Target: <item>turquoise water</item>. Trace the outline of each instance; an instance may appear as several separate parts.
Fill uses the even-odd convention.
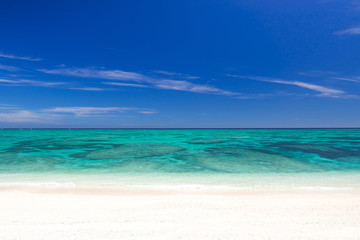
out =
[[[218,129],[114,129],[53,129],[25,130],[5,129],[0,131],[0,175],[33,174],[50,176],[67,175],[135,176],[139,177],[152,175],[172,177],[177,176],[248,176],[259,174],[286,174],[294,175],[334,173],[360,173],[360,129]]]

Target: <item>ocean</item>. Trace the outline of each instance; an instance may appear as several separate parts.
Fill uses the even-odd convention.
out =
[[[7,184],[96,184],[102,185],[123,184],[155,184],[205,184],[234,186],[247,188],[258,187],[279,187],[283,186],[324,188],[325,189],[335,187],[351,188],[360,187],[360,129],[32,129],[2,129],[0,133],[0,184]]]

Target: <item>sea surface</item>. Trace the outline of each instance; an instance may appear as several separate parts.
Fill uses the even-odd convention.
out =
[[[184,183],[199,184],[210,183],[246,187],[273,185],[280,185],[291,182],[295,186],[310,186],[327,187],[331,186],[360,187],[360,129],[32,129],[2,129],[0,133],[0,183],[67,183],[72,184],[78,182],[110,184],[149,184],[153,182],[164,184]]]

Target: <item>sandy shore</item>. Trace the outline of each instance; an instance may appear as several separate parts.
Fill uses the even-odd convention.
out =
[[[280,190],[264,189],[250,190],[238,189],[158,188],[126,188],[122,189],[88,188],[58,188],[18,186],[0,187],[0,240],[84,239],[88,240],[113,239],[207,239],[342,239],[359,239],[360,233],[360,191],[356,189],[308,189]]]

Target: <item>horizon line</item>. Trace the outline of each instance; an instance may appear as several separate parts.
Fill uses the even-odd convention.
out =
[[[258,130],[265,129],[283,130],[298,129],[314,129],[312,130],[321,129],[360,129],[360,127],[287,127],[281,128],[277,127],[271,128],[273,127],[264,128],[258,127],[260,128],[230,128],[232,127],[226,128],[227,127],[221,128],[222,127],[218,128],[217,127],[211,128],[193,128],[189,127],[189,128],[185,127],[183,128],[179,127],[169,128],[157,127],[159,128],[154,128],[138,127],[140,128],[133,127],[125,128],[127,127],[119,128],[83,128],[73,127],[75,128],[70,127],[48,128],[30,128],[27,127],[23,128],[0,128],[0,130],[58,130],[97,130],[132,130],[130,129],[137,130],[183,130],[198,130],[196,129],[203,130],[208,130],[215,129],[213,130],[222,129],[237,130],[235,129],[243,130],[260,129]]]

